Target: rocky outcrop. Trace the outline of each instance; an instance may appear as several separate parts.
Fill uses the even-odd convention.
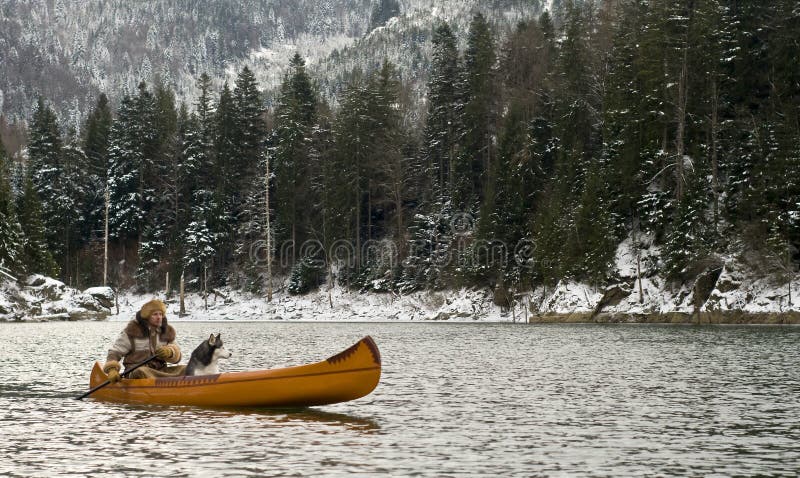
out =
[[[40,275],[32,275],[17,283],[9,281],[0,284],[0,320],[28,320],[39,321],[62,320],[103,320],[111,314],[111,308],[114,303],[114,291],[108,287],[88,289],[82,292],[67,286],[62,282]]]

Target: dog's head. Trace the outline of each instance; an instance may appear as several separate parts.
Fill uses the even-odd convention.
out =
[[[216,358],[230,358],[231,352],[225,349],[221,338],[221,334],[218,333],[216,336],[212,333],[207,341],[208,344]]]

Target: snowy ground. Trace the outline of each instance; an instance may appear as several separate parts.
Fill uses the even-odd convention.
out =
[[[166,298],[163,293],[147,295],[124,294],[120,296],[119,314],[111,315],[110,320],[129,320],[143,303],[155,296],[167,302],[169,317],[180,320],[253,320],[350,321],[413,321],[417,320],[484,321],[511,321],[515,319],[510,311],[502,310],[491,303],[491,294],[487,291],[467,290],[440,292],[422,292],[404,296],[351,292],[338,287],[328,290],[324,287],[318,291],[302,296],[293,296],[282,293],[276,293],[270,303],[265,297],[228,290],[220,291],[225,297],[210,295],[206,304],[201,294],[188,294],[185,299],[186,315],[180,316],[179,299],[175,296]],[[524,312],[518,306],[516,320],[524,320]]]
[[[599,312],[606,314],[655,317],[664,314],[722,313],[753,314],[781,314],[800,311],[800,274],[781,274],[760,263],[746,265],[740,257],[720,257],[714,268],[720,275],[702,294],[696,291],[694,279],[683,284],[669,283],[658,273],[657,250],[640,237],[638,251],[629,237],[618,246],[615,266],[619,283],[600,286],[563,280],[554,287],[539,287],[531,291],[515,291],[515,307],[501,308],[492,302],[492,292],[486,289],[468,289],[418,292],[402,296],[386,293],[361,293],[337,287],[321,289],[303,296],[291,296],[284,292],[277,292],[270,303],[266,297],[232,290],[221,290],[205,299],[198,293],[188,294],[185,300],[185,315],[181,315],[177,296],[165,297],[163,293],[141,295],[121,291],[115,307],[113,292],[107,288],[90,288],[83,291],[74,290],[55,280],[40,276],[31,276],[21,284],[6,280],[0,282],[0,320],[111,320],[122,321],[131,319],[143,303],[157,296],[168,304],[168,316],[174,320],[246,320],[349,321],[419,321],[423,320],[525,322],[536,317],[570,315],[582,321]]]

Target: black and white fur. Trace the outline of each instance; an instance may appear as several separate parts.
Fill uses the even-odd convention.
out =
[[[188,364],[185,371],[185,376],[210,375],[219,373],[218,362],[221,359],[226,359],[231,357],[231,352],[225,349],[220,334],[215,335],[212,333],[210,337],[199,345],[192,353]]]

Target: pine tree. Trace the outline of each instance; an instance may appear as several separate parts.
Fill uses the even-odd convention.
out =
[[[134,99],[127,95],[121,101],[116,120],[112,125],[109,141],[108,171],[109,207],[109,235],[121,242],[137,239],[146,213],[141,207],[143,202],[139,185],[143,163],[143,152],[137,129],[136,109]]]
[[[235,168],[235,157],[237,153],[237,142],[236,109],[231,91],[226,81],[221,91],[215,114],[215,128],[214,155],[215,163],[213,176],[217,179],[216,191],[220,196],[227,197],[232,194],[236,187],[232,172]]]
[[[85,243],[81,231],[85,230],[87,219],[85,215],[88,191],[92,184],[86,174],[89,162],[80,144],[80,140],[74,130],[70,130],[67,135],[67,140],[62,152],[61,180],[63,195],[60,199],[61,221],[61,234],[64,247],[62,272],[69,281],[82,279],[77,268],[81,265],[75,258]]]
[[[147,198],[144,223],[141,230],[139,242],[139,261],[136,275],[138,284],[149,289],[154,287],[170,269],[177,272],[176,263],[180,257],[178,250],[182,231],[178,229],[181,203],[181,191],[187,178],[182,175],[183,166],[180,146],[177,142],[178,116],[176,111],[174,93],[162,83],[157,83],[154,94],[149,97],[145,96],[140,92],[140,99],[144,107],[153,121],[154,143],[150,149],[150,161],[144,162],[147,167],[140,187]],[[148,125],[144,124],[142,128],[149,130]]]
[[[428,186],[437,198],[453,196],[453,178],[452,171],[456,155],[458,123],[457,107],[458,97],[457,83],[452,79],[461,77],[456,39],[447,23],[443,22],[434,29],[432,41],[433,47],[430,78],[428,82],[428,111],[424,134],[424,154],[426,162],[426,168],[434,179],[432,184]]]
[[[194,195],[192,203],[191,222],[186,226],[184,237],[184,250],[183,263],[185,270],[196,277],[202,277],[205,268],[210,266],[215,255],[218,238],[213,229],[214,225],[215,209],[219,208],[214,204],[213,193],[207,190],[197,190]]]
[[[84,130],[85,134],[83,146],[83,149],[89,161],[89,172],[104,179],[107,172],[107,161],[109,142],[109,138],[112,121],[112,115],[107,96],[101,92],[96,104],[89,115]]]
[[[235,116],[236,138],[236,154],[234,158],[233,169],[227,172],[233,176],[233,181],[237,188],[234,193],[237,196],[242,194],[243,188],[247,183],[247,179],[255,173],[263,152],[263,145],[266,134],[266,129],[263,116],[264,109],[254,74],[245,66],[237,77],[233,95],[233,101]]]
[[[58,266],[50,252],[45,236],[45,226],[43,221],[41,203],[39,199],[31,177],[27,176],[22,194],[18,199],[19,220],[23,234],[23,262],[25,270],[31,273],[36,273],[52,277],[57,276],[59,272]]]
[[[465,211],[471,210],[484,196],[491,160],[494,156],[492,137],[494,133],[496,117],[495,64],[496,60],[493,35],[484,16],[479,13],[472,17],[464,59],[464,73],[462,97],[464,104],[461,120],[463,131],[460,141],[460,150],[454,172],[457,183],[455,187],[455,206]]]
[[[410,191],[412,176],[411,158],[407,147],[410,140],[403,124],[400,93],[402,87],[397,67],[385,59],[377,78],[375,116],[380,127],[375,138],[377,158],[375,175],[376,204],[382,211],[384,235],[389,235],[389,230],[398,241],[402,239],[406,227],[404,206],[405,200]]]
[[[614,218],[604,165],[598,161],[587,170],[584,188],[574,214],[574,223],[569,235],[566,257],[562,259],[565,269],[569,271],[570,276],[580,280],[587,280],[596,285],[602,285],[609,276],[617,245],[620,239]]]
[[[338,166],[338,190],[343,199],[339,213],[344,220],[339,227],[347,231],[346,236],[353,241],[355,248],[355,266],[360,269],[361,246],[366,237],[365,219],[368,201],[368,167],[373,154],[373,145],[371,140],[375,127],[374,121],[370,113],[372,99],[369,81],[355,74],[346,90],[334,127],[335,161]]]
[[[215,162],[214,154],[215,134],[215,112],[211,96],[211,90],[212,86],[211,81],[207,74],[203,73],[198,80],[197,87],[200,91],[200,93],[195,104],[198,127],[199,141],[199,150],[192,154],[196,159],[200,166],[193,177],[196,179],[197,184],[211,185],[215,182],[213,166]]]
[[[107,185],[108,161],[108,152],[110,144],[110,137],[113,118],[106,95],[101,93],[94,108],[89,115],[84,130],[83,150],[87,160],[86,171],[83,172],[86,194],[83,214],[85,219],[83,229],[81,234],[84,241],[102,238],[104,225],[105,203],[105,193]]]
[[[388,20],[399,15],[400,13],[400,5],[398,0],[378,0],[374,6],[370,16],[370,30],[385,25]]]
[[[0,265],[13,271],[20,271],[22,267],[22,251],[23,243],[22,230],[18,220],[16,209],[10,183],[10,160],[1,141],[0,144]]]
[[[233,240],[232,236],[235,225],[235,215],[238,208],[234,193],[237,189],[237,177],[232,173],[237,170],[238,132],[236,107],[234,103],[233,94],[226,82],[221,91],[215,114],[215,123],[214,161],[213,176],[216,180],[213,204],[217,207],[213,208],[214,219],[212,229],[218,236],[218,264],[224,268],[231,256],[233,248]]]
[[[66,245],[64,241],[64,219],[66,212],[64,201],[68,196],[64,189],[63,152],[63,145],[55,113],[40,96],[32,119],[28,149],[30,162],[29,169],[34,187],[41,203],[45,238],[48,247],[60,263],[65,259],[66,251]]]
[[[311,234],[311,214],[315,200],[309,193],[311,189],[312,169],[310,154],[313,146],[313,131],[316,123],[317,101],[310,79],[305,69],[305,61],[296,53],[291,60],[286,76],[282,84],[275,114],[275,144],[273,156],[274,160],[275,188],[276,199],[275,206],[277,224],[288,234],[278,241],[289,240],[297,247]]]

